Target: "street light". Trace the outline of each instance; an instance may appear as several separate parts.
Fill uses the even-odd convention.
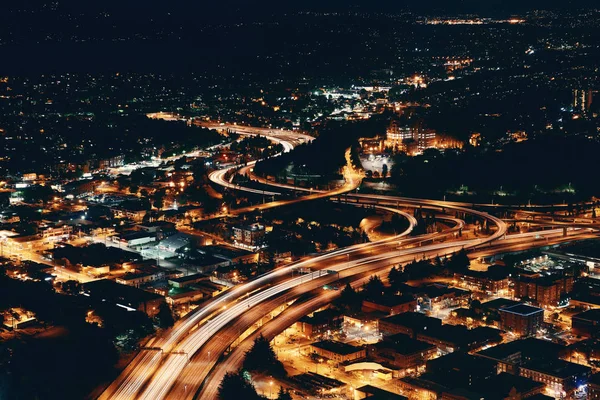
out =
[[[269,397],[270,399],[272,395],[272,390],[273,382],[272,379],[269,383],[270,388]]]

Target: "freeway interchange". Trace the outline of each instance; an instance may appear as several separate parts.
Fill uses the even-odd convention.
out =
[[[217,170],[210,174],[211,181],[228,189],[275,196],[284,190],[310,191],[309,195],[289,200],[279,200],[246,209],[231,211],[229,215],[323,198],[355,205],[367,204],[383,211],[397,213],[408,221],[408,228],[398,235],[374,242],[361,244],[339,249],[281,267],[233,288],[210,300],[176,323],[174,327],[152,339],[102,395],[99,399],[216,399],[217,388],[225,372],[237,369],[240,365],[245,351],[259,331],[269,339],[281,332],[299,318],[323,306],[339,295],[339,291],[316,290],[325,284],[336,282],[358,286],[372,274],[386,275],[390,266],[419,259],[448,256],[464,248],[479,257],[571,240],[596,236],[595,225],[584,226],[580,223],[565,235],[563,228],[516,235],[507,235],[508,225],[504,220],[474,208],[469,204],[391,196],[350,193],[360,185],[360,172],[352,169],[347,151],[348,164],[344,174],[346,183],[341,187],[325,192],[272,183],[253,176],[256,181],[274,188],[266,191],[235,185],[226,179],[228,170]],[[450,228],[439,232],[409,237],[417,222],[410,212],[403,211],[417,208],[429,209],[441,219],[445,219]],[[246,135],[259,133],[284,146],[284,152],[310,140],[306,135],[236,126],[224,126]],[[492,231],[488,236],[466,239],[460,238],[455,234],[465,226],[461,219],[445,215],[447,211],[470,216],[488,224]],[[237,340],[260,319],[280,307],[285,309],[281,314],[256,332],[252,332],[243,340]],[[252,164],[239,169],[238,173],[252,174]],[[236,340],[237,345],[227,358],[222,356]],[[310,295],[308,300],[295,302],[303,295]],[[570,226],[567,221],[553,226]],[[299,270],[312,272],[305,274],[295,274]]]

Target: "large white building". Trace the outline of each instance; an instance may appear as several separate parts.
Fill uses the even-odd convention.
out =
[[[436,143],[436,131],[429,129],[425,129],[418,127],[401,126],[397,121],[393,121],[387,130],[386,135],[386,147],[389,147],[403,151],[410,152],[420,152],[428,148],[435,147]]]

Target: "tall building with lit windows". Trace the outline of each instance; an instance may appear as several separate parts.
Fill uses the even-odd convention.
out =
[[[420,152],[428,148],[436,147],[436,134],[435,130],[422,128],[420,124],[416,126],[402,126],[398,121],[392,121],[386,132],[386,141],[385,145],[399,151],[404,151],[410,153]]]

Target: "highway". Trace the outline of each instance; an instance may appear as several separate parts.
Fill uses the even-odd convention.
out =
[[[355,260],[339,263],[326,267],[328,271],[339,273],[340,278],[370,271],[388,269],[390,264],[409,262],[415,258],[428,257],[438,255],[451,254],[467,246],[471,246],[480,239],[437,244],[379,253]],[[191,334],[182,343],[180,347],[186,354],[194,354],[217,333],[231,323],[235,323],[234,330],[238,329],[237,319],[244,313],[249,311],[251,305],[261,302],[295,287],[306,281],[306,277],[301,276],[268,289],[221,312],[219,316]],[[175,355],[170,357],[153,378],[146,390],[139,398],[144,399],[163,399],[169,391],[171,386],[180,375],[188,363],[188,358]],[[186,373],[190,379],[184,383],[190,391],[191,397],[204,378],[202,372],[205,363],[196,363],[193,371]],[[179,398],[181,398],[181,391],[176,389]],[[261,311],[260,315],[264,315]]]
[[[145,385],[140,397],[146,399],[159,399],[164,398],[194,354],[213,336],[231,322],[256,304],[302,284],[305,278],[301,277],[287,281],[258,293],[221,311],[218,315],[204,324],[182,340],[172,353],[167,355],[165,359],[158,368],[155,356],[147,356],[149,365],[143,364],[144,370],[141,375],[146,376],[152,374],[151,380]],[[413,259],[431,252],[449,254],[461,249],[480,245],[502,237],[506,231],[506,224],[499,219],[488,214],[443,202],[380,196],[375,202],[381,202],[390,201],[394,207],[401,201],[413,206],[430,206],[442,208],[450,208],[463,212],[476,215],[489,221],[498,227],[496,231],[491,237],[448,243],[434,243],[430,245],[400,250],[383,251],[377,248],[377,255],[364,257],[356,261],[347,260],[342,263],[327,267],[330,271],[340,272],[367,265],[371,268],[376,267],[388,266],[396,260],[404,260],[408,257]],[[125,378],[123,386],[117,392],[117,399],[124,392],[125,398],[136,395],[143,385],[138,382],[143,379],[136,379],[137,383],[130,384],[129,378],[140,374],[129,373],[129,377]],[[274,207],[300,201],[306,201],[315,198],[338,196],[348,189],[344,187],[340,193],[336,191],[318,193],[290,201],[274,202],[269,205]],[[348,150],[346,156],[348,162],[346,182],[356,187],[360,182],[361,176],[355,171],[351,170]],[[325,261],[333,255],[332,254],[305,261],[316,263]],[[223,174],[219,180],[227,186]],[[342,253],[349,254],[347,251],[341,250]],[[382,244],[375,242],[375,247]],[[189,389],[184,385],[184,392]],[[202,317],[197,315],[194,320]],[[370,196],[369,201],[374,199]]]
[[[248,327],[267,313],[301,294],[314,290],[325,282],[341,279],[359,280],[367,273],[386,273],[390,265],[407,262],[417,259],[448,255],[462,249],[474,249],[485,245],[488,252],[493,245],[500,252],[523,245],[531,247],[533,234],[504,240],[507,230],[506,222],[485,212],[471,209],[472,204],[391,196],[352,194],[347,193],[358,187],[362,178],[361,173],[352,169],[347,150],[347,166],[344,172],[346,183],[340,188],[325,192],[317,191],[298,199],[278,201],[228,212],[228,215],[238,215],[245,212],[292,204],[302,201],[333,197],[339,201],[350,201],[354,204],[371,204],[380,209],[401,214],[409,220],[409,228],[403,234],[372,243],[366,243],[340,249],[282,267],[229,290],[188,315],[171,329],[151,341],[103,394],[100,399],[136,399],[193,398],[225,349]],[[465,224],[460,219],[445,217],[455,225],[446,232],[424,235],[414,238],[406,238],[417,222],[411,215],[398,210],[400,206],[413,208],[422,207],[437,210],[450,210],[479,217],[494,227],[492,235],[474,239],[439,242]],[[271,138],[274,134],[286,151],[309,139],[295,138],[294,133],[285,131],[276,133],[267,129],[263,134]],[[269,193],[232,184],[225,179],[226,169],[210,174],[211,181],[231,189]],[[257,128],[218,125],[217,128],[233,128],[241,134],[257,134]],[[200,398],[214,398],[216,379],[211,379],[205,390],[212,394],[206,397],[204,391]],[[294,271],[306,268],[315,269],[308,274],[293,277]],[[544,231],[553,240],[558,240],[559,231]],[[329,294],[317,297],[312,306],[334,294]],[[290,321],[282,318],[277,329]],[[298,315],[308,309],[301,307]]]
[[[261,334],[270,340],[290,326],[300,318],[326,305],[338,297],[341,291],[318,291],[308,301],[296,303],[259,329],[247,338],[228,355],[225,359],[218,363],[215,368],[204,382],[199,395],[195,396],[190,390],[195,387],[190,380],[186,380],[184,385],[189,389],[182,398],[182,385],[173,390],[171,398],[181,398],[190,399],[194,398],[205,399],[216,398],[219,384],[226,372],[236,370],[241,366],[245,353],[252,345],[254,338]],[[533,233],[515,235],[507,237],[508,246],[503,240],[501,245],[496,246],[491,250],[486,250],[487,254],[496,254],[525,245],[530,248],[549,244],[545,241],[534,243],[530,241],[536,237]],[[355,271],[354,275],[349,275],[341,280],[351,282],[353,287],[359,287],[375,272],[384,280],[389,270],[389,262],[384,262],[381,267],[373,266],[371,270]],[[555,240],[550,242],[550,244],[562,241],[562,230],[543,232],[548,237],[555,237],[559,235]],[[425,255],[426,259],[439,255],[434,251],[429,251]],[[411,262],[410,254],[406,259],[393,260],[400,262]],[[573,232],[578,236],[582,232]],[[573,240],[572,236],[567,240]],[[235,321],[236,327],[239,322]]]
[[[354,169],[351,161],[350,148],[345,152],[346,164],[343,170],[343,174],[345,181],[344,185],[329,191],[316,191],[306,196],[298,198],[286,200],[279,200],[267,203],[250,206],[233,210],[227,210],[226,212],[209,217],[212,218],[218,218],[226,216],[233,216],[255,211],[295,204],[302,202],[337,196],[353,191],[359,186],[362,180],[363,176],[361,172]],[[278,193],[243,187],[239,185],[235,185],[225,179],[227,170],[218,170],[209,174],[209,179],[213,182],[227,188],[246,191],[259,194],[274,195]]]
[[[498,225],[498,230],[491,237],[444,243],[435,243],[430,245],[398,250],[396,244],[392,250],[377,248],[398,240],[398,237],[387,238],[379,242],[362,244],[339,250],[279,269],[245,285],[237,287],[190,318],[177,325],[164,340],[150,345],[160,348],[163,353],[172,353],[166,355],[166,361],[162,361],[162,357],[156,355],[157,350],[147,350],[140,353],[141,361],[134,363],[135,368],[126,370],[111,388],[107,389],[102,398],[138,398],[138,392],[145,387],[140,398],[163,398],[188,362],[188,358],[194,354],[216,333],[253,306],[274,296],[304,283],[305,277],[294,278],[255,294],[231,306],[225,305],[227,301],[239,298],[252,289],[266,285],[276,275],[290,273],[293,268],[320,265],[332,260],[338,263],[326,268],[331,271],[340,272],[358,267],[373,268],[388,266],[393,263],[421,257],[430,252],[440,255],[452,253],[461,249],[476,246],[496,239],[504,234],[506,227],[503,222],[482,212],[483,217]],[[212,312],[219,309],[223,304],[225,308],[213,318],[187,336],[183,337],[195,326]],[[361,252],[359,260],[350,260],[350,253]],[[340,263],[336,258],[342,255],[348,255],[346,259]],[[172,349],[172,345],[181,339],[181,343]],[[410,230],[416,221],[411,217]],[[146,379],[151,376],[150,382],[145,386]],[[467,209],[466,212],[478,213]],[[377,254],[372,256],[375,248]],[[399,212],[392,208],[386,209]]]
[[[154,375],[140,398],[145,399],[163,399],[189,362],[189,358],[198,352],[211,338],[246,312],[253,306],[305,283],[306,277],[297,277],[271,287],[221,311],[218,316],[212,319],[186,337],[176,349],[176,354],[170,354]],[[496,239],[496,234],[504,235],[502,222],[486,215],[486,217],[499,224],[497,232],[489,237],[459,241],[436,243],[400,249],[390,249],[378,248],[376,252],[367,247],[367,254],[357,259],[336,261],[331,265],[326,258],[320,256],[321,260],[307,260],[302,263],[320,264],[321,268],[334,273],[351,275],[369,270],[388,268],[391,264],[410,261],[417,258],[448,255],[465,248],[469,248],[483,244]],[[206,366],[204,362],[194,363],[194,371],[186,375],[193,377],[193,381],[188,380],[183,384],[185,393],[199,386],[203,376],[202,371]],[[181,397],[181,391],[176,389],[177,394]],[[389,238],[381,242],[390,242]]]
[[[252,136],[259,135],[267,137],[276,143],[282,144],[285,152],[291,151],[295,146],[311,142],[315,138],[311,136],[297,131],[290,131],[282,129],[277,129],[245,126],[234,124],[223,124],[211,122],[201,123],[202,127],[218,130],[228,130],[236,133],[240,135],[247,135]]]
[[[200,307],[175,325],[172,329],[148,343],[146,347],[153,349],[142,350],[134,360],[104,392],[99,399],[126,399],[137,398],[138,391],[143,387],[145,383],[156,371],[162,360],[162,355],[174,351],[184,351],[193,354],[190,349],[202,341],[186,342],[186,346],[173,349],[176,344],[186,339],[186,335],[214,313],[218,312],[225,307],[228,311],[228,315],[234,313],[228,307],[236,301],[260,288],[267,287],[277,280],[290,275],[295,270],[319,265],[329,260],[348,260],[352,257],[360,256],[382,246],[390,246],[394,248],[398,245],[398,241],[408,235],[416,224],[416,220],[411,215],[395,210],[409,220],[409,226],[407,230],[396,236],[384,239],[378,242],[361,244],[323,254],[307,260],[303,260],[270,272],[242,285],[237,286],[229,290],[204,307]],[[246,297],[244,304],[246,308],[270,297],[259,292],[252,297]],[[303,279],[295,279],[294,284],[303,284]],[[293,287],[291,286],[279,287],[280,291]],[[212,326],[223,321],[219,318]],[[272,290],[267,293],[272,295],[277,293]],[[235,312],[240,312],[238,307]]]

